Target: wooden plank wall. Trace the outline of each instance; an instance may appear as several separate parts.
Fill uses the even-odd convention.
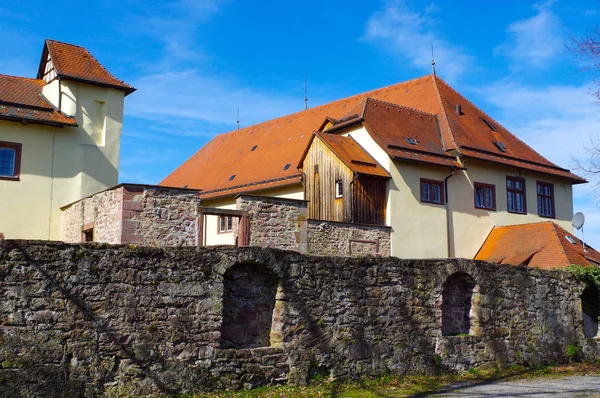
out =
[[[386,186],[386,179],[378,178],[362,175],[353,183],[353,222],[362,224],[385,225],[385,213],[387,197]]]
[[[332,221],[379,225],[385,225],[385,212],[387,195],[386,190],[386,180],[367,176],[361,176],[353,182],[354,174],[320,139],[315,138],[304,161],[303,170],[306,176],[305,181],[305,198],[310,201],[308,206],[309,218]],[[342,180],[344,193],[342,198],[335,198],[335,184],[336,180]]]
[[[305,198],[310,201],[308,206],[309,218],[342,222],[350,222],[352,217],[352,195],[351,182],[353,178],[353,173],[319,138],[315,137],[304,161],[303,168],[305,175]],[[336,180],[342,180],[344,193],[342,198],[335,198],[335,184]],[[316,165],[318,171],[314,170]]]

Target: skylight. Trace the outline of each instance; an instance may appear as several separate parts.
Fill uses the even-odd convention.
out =
[[[505,152],[507,148],[501,141],[496,141],[498,142],[494,142],[497,148],[503,152]]]
[[[291,164],[286,164],[283,169],[284,170],[288,170]]]
[[[576,244],[576,242],[572,236],[566,235],[568,236],[565,236],[568,241],[572,244]]]
[[[408,143],[412,145],[417,145],[418,143],[417,138],[405,137]]]
[[[229,181],[231,181],[237,176],[235,174],[230,176]]]
[[[257,149],[257,145],[254,145],[251,149],[251,151],[255,151]]]
[[[481,118],[482,121],[487,125],[490,130],[495,132],[496,130],[493,124],[486,119],[485,118]]]

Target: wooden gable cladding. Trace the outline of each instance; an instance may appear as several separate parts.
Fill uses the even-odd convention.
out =
[[[307,151],[303,161],[302,168],[304,173],[305,197],[309,202],[308,208],[309,218],[329,221],[358,223],[362,224],[385,225],[386,189],[387,179],[355,173],[319,138],[315,137]],[[336,184],[339,180],[342,185],[342,197],[336,197]]]

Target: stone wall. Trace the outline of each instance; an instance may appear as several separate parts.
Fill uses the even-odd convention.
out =
[[[101,192],[88,198],[85,198],[63,209],[62,232],[62,240],[71,243],[82,242],[82,231],[93,228],[94,232],[94,238],[96,241],[116,244],[121,243],[123,204],[123,187],[119,186],[114,189]]]
[[[299,385],[316,372],[333,379],[388,373],[398,374],[521,364],[535,365],[566,360],[566,347],[576,345],[583,358],[598,360],[598,340],[584,338],[581,324],[580,285],[565,271],[546,271],[464,260],[405,260],[367,256],[359,259],[314,257],[271,249],[222,247],[214,248],[154,248],[129,246],[89,245],[1,240],[0,245],[0,364],[0,396],[68,396],[170,394],[214,389],[251,387],[287,381]],[[478,330],[452,336],[442,336],[443,296],[446,280],[458,273],[471,276],[475,284],[468,316]],[[249,345],[270,345],[266,347],[228,349],[221,347],[247,344],[222,335],[223,326],[261,328],[270,316],[272,324],[269,342],[263,333]],[[231,302],[223,298],[236,293],[224,286],[242,276],[250,279],[255,272],[264,276],[244,285],[247,292],[232,300],[243,308],[243,301],[258,300],[262,309],[232,312]],[[273,290],[262,289],[260,279],[273,286],[277,278],[277,293],[273,304]],[[223,323],[223,314],[232,314],[234,322]],[[460,286],[445,291],[459,291]]]
[[[197,244],[197,208],[201,203],[196,190],[180,189],[131,184],[122,184],[84,199],[63,208],[63,221],[62,238],[64,242],[77,243],[82,241],[82,231],[93,229],[94,242],[111,243],[130,243],[154,246],[193,246]]]
[[[313,255],[358,257],[365,256],[391,256],[391,231],[390,227],[368,226],[364,225],[316,220],[308,220],[308,253]]]
[[[249,246],[254,246],[297,251],[301,253],[307,253],[307,229],[308,201],[289,199],[248,195],[239,195],[236,199],[236,210],[248,211],[249,223]]]

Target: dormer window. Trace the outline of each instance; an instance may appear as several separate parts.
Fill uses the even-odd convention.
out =
[[[412,145],[417,145],[418,143],[418,141],[416,137],[414,138],[409,137],[405,137],[408,143]]]

